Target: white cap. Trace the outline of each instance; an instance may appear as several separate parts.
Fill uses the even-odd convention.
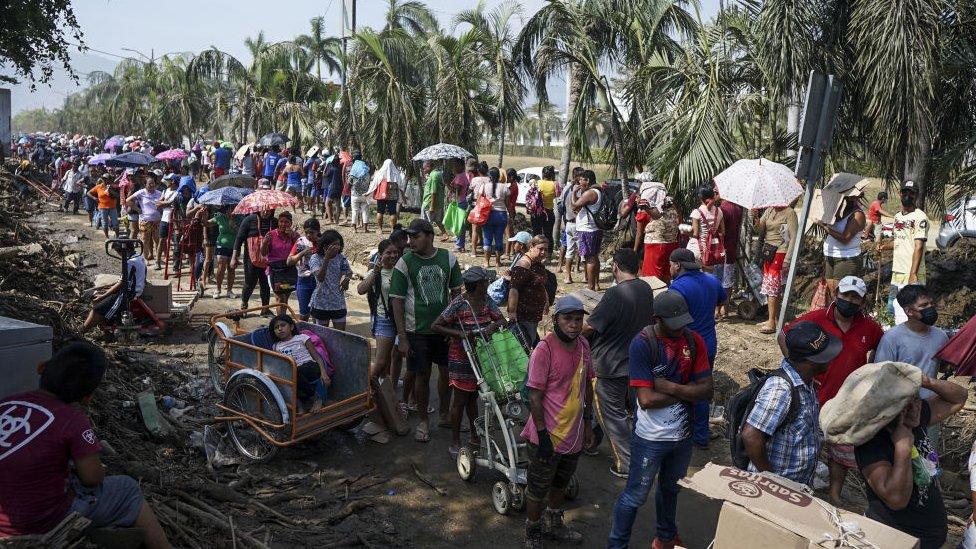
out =
[[[840,293],[855,292],[863,298],[866,296],[867,290],[865,282],[860,278],[853,276],[846,276],[841,279],[838,286],[838,290]]]

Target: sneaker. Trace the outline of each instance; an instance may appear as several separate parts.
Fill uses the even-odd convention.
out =
[[[220,291],[218,290],[214,290],[212,294],[212,298],[215,300],[221,299],[223,297]]]
[[[560,543],[569,543],[578,544],[582,542],[584,536],[580,532],[565,525],[563,518],[563,511],[558,509],[550,509],[546,508],[542,518],[542,523],[543,533],[546,538],[554,540]]]
[[[629,475],[629,472],[620,470],[616,465],[611,465],[610,469],[610,473],[614,476],[619,477],[617,478],[627,479]]]
[[[668,541],[664,541],[659,538],[655,537],[652,542],[651,549],[673,549],[677,546],[683,546],[683,543],[680,538],[676,535],[673,539]]]
[[[523,549],[542,549],[544,537],[542,521],[531,522],[526,519],[525,526],[525,533],[523,545]]]
[[[229,290],[226,291],[225,296],[229,299],[236,299],[238,296],[233,291]]]

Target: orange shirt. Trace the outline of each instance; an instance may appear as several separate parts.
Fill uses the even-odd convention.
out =
[[[116,206],[116,200],[111,196],[109,187],[101,184],[96,187],[96,192],[98,199],[98,209],[114,209]]]

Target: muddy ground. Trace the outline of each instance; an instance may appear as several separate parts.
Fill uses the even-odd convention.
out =
[[[89,408],[97,430],[109,447],[105,459],[111,473],[126,473],[138,477],[175,543],[181,546],[326,547],[358,546],[377,547],[517,546],[525,515],[499,516],[491,506],[490,487],[499,477],[481,469],[472,483],[462,483],[447,452],[450,431],[434,428],[429,444],[415,443],[410,436],[395,437],[385,446],[368,440],[358,431],[334,431],[318,439],[283,450],[270,463],[209,465],[200,441],[204,427],[213,423],[217,397],[205,380],[207,349],[203,337],[208,316],[233,308],[239,303],[205,297],[197,301],[190,324],[178,327],[170,334],[131,345],[103,344],[116,362]],[[52,241],[42,254],[18,258],[16,268],[0,265],[0,314],[56,324],[58,332],[67,334],[80,325],[86,302],[78,294],[98,272],[118,273],[118,265],[104,256],[102,235],[90,229],[84,216],[64,215],[48,204],[29,224],[42,232],[19,237]],[[716,403],[721,404],[743,384],[749,367],[775,368],[781,359],[772,337],[760,335],[754,323],[735,319],[718,324],[719,350],[715,365]],[[609,474],[606,443],[597,457],[581,457],[578,473],[582,487],[579,499],[570,503],[567,518],[584,531],[587,547],[605,546],[613,505],[625,482]],[[719,504],[683,490],[678,509],[680,534],[688,547],[705,548],[711,541]],[[173,433],[151,438],[131,402],[144,390],[185,400],[189,408],[172,421]],[[962,464],[973,437],[973,414],[965,412],[953,421],[959,435],[943,437],[955,443],[953,461]],[[695,449],[691,473],[709,461],[728,463],[728,449],[718,425],[709,450]],[[634,533],[634,545],[644,545],[653,537],[654,507],[652,498],[640,511]],[[362,271],[361,251],[376,244],[377,234],[355,235],[343,228],[350,260]],[[349,293],[350,330],[368,336],[368,311],[365,300]],[[845,507],[863,511],[863,497],[852,474],[845,491]],[[57,292],[37,278],[47,276],[59,285]],[[461,261],[471,265],[478,259],[464,254]],[[964,478],[951,482],[962,490]],[[580,282],[560,292],[582,288]],[[610,285],[609,274],[604,273],[604,286]],[[64,255],[75,253],[69,266]],[[952,283],[953,293],[965,289]],[[232,451],[223,458],[236,461]],[[964,517],[967,508],[953,512]],[[952,525],[954,536],[962,530]]]

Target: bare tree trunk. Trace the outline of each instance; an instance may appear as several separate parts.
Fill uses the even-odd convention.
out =
[[[505,140],[505,120],[504,115],[501,118],[501,122],[499,134],[498,162],[497,166],[500,170],[503,165],[504,152]]]
[[[613,145],[616,157],[616,163],[615,170],[617,178],[625,182],[627,178],[627,164],[624,150],[622,130],[616,109],[611,104],[610,121],[612,146]],[[626,197],[627,187],[623,188]]]
[[[582,69],[578,64],[574,64],[570,70],[568,75],[569,81],[569,100],[566,107],[566,121],[564,125],[564,141],[560,164],[560,170],[558,176],[560,187],[565,186],[569,175],[572,156],[572,145],[570,139],[570,124],[571,114],[579,102],[582,91]]]
[[[904,171],[904,181],[914,181],[918,189],[918,195],[917,206],[924,210],[927,191],[927,165],[931,150],[931,143],[929,136],[928,129],[926,128],[921,131],[916,143],[909,147],[906,156]]]

